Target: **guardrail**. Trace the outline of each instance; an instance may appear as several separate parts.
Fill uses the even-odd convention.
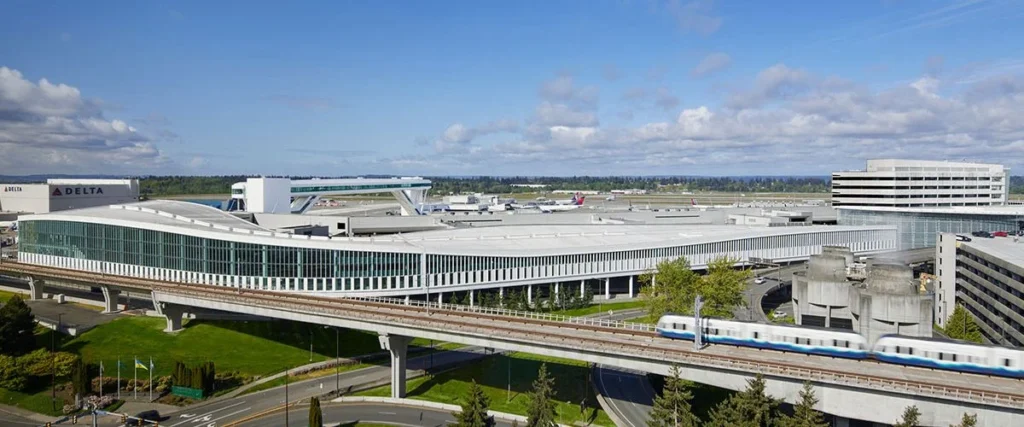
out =
[[[460,312],[470,312],[483,314],[549,321],[554,322],[619,329],[632,331],[655,332],[655,326],[650,324],[583,317],[576,317],[554,314],[515,310],[494,307],[472,306],[444,303],[436,303],[428,301],[416,301],[410,300],[407,304],[404,299],[384,297],[349,297],[345,299],[366,301],[405,306],[412,306]]]

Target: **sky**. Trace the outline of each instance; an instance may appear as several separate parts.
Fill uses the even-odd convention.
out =
[[[220,175],[225,174],[344,176],[361,175],[595,175],[824,175],[836,170],[862,169],[869,158],[929,159],[1002,163],[1024,174],[1024,24],[1024,0],[870,0],[839,2],[726,0],[326,1],[274,2],[232,1],[126,1],[76,2],[11,0],[0,6],[0,174]]]

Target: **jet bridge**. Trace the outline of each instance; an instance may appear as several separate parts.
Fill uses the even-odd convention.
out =
[[[425,199],[426,193],[431,187],[431,181],[418,177],[403,177],[399,178],[371,179],[369,178],[292,180],[287,178],[250,178],[243,182],[233,184],[227,210],[239,212],[303,214],[310,210],[322,197],[348,195],[391,193],[401,206],[401,214],[405,216],[422,214],[419,209]]]

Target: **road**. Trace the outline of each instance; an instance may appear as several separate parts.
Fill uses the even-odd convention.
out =
[[[322,403],[322,409],[324,424],[361,422],[387,424],[402,426],[418,426],[445,427],[454,422],[454,418],[450,412],[399,406],[376,404],[350,404]],[[277,427],[290,425],[303,426],[307,425],[308,415],[308,406],[300,406],[289,411],[287,425],[283,411],[255,420],[239,424],[245,427]],[[496,421],[497,426],[510,426],[511,423]]]
[[[599,365],[595,369],[595,383],[599,392],[605,399],[607,405],[604,409],[613,413],[624,425],[619,427],[642,427],[646,426],[653,406],[655,393],[645,373],[621,370],[614,368],[606,368]]]
[[[160,424],[163,426],[176,427],[214,427],[241,420],[285,404],[285,391],[283,386],[234,398],[186,408],[176,413],[167,414],[170,418]],[[412,358],[407,362],[408,376],[433,366],[437,368],[466,363],[485,356],[484,348],[470,347],[453,351],[439,352],[433,355],[433,363],[430,355]],[[291,383],[288,387],[288,402],[294,402],[334,391],[335,381],[334,375],[318,378]],[[390,379],[390,366],[386,365],[366,368],[342,373],[339,377],[340,386],[343,391],[356,386],[381,381],[385,382]]]

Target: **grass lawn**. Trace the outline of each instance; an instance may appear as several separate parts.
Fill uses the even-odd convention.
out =
[[[410,380],[407,384],[408,398],[454,404],[459,404],[466,395],[471,382],[475,380],[490,398],[492,410],[526,416],[529,394],[541,363],[546,363],[549,372],[555,380],[558,422],[565,424],[571,424],[577,421],[590,421],[596,425],[614,425],[600,408],[591,384],[588,364],[578,361],[550,358],[516,352],[510,357],[496,355],[470,363],[458,369],[438,374],[431,378],[423,377]],[[357,394],[371,396],[390,396],[390,385],[361,392]],[[509,375],[511,368],[511,401],[507,401],[507,383]],[[587,400],[586,414],[580,414],[580,401]]]
[[[170,375],[175,360],[190,363],[214,361],[218,372],[236,371],[248,376],[264,376],[290,368],[310,363],[310,339],[312,335],[313,348],[312,361],[316,362],[334,358],[336,339],[334,330],[304,323],[277,321],[187,321],[183,331],[169,335],[162,331],[166,324],[165,319],[146,317],[124,317],[93,329],[66,343],[64,349],[82,355],[88,363],[98,363],[101,359],[112,373],[119,355],[125,372],[132,373],[131,362],[133,357],[137,357],[146,364],[151,356],[155,365],[155,376]],[[377,335],[366,332],[340,329],[340,356],[348,357],[381,351]]]
[[[583,308],[551,312],[551,314],[561,315],[573,317],[583,316],[600,313],[607,313],[609,310],[616,311],[639,308],[643,307],[643,301],[639,300],[635,300],[631,301],[596,304]]]
[[[4,291],[0,290],[0,302],[5,302],[15,295],[19,295],[23,299],[27,299],[28,295],[27,294]]]

